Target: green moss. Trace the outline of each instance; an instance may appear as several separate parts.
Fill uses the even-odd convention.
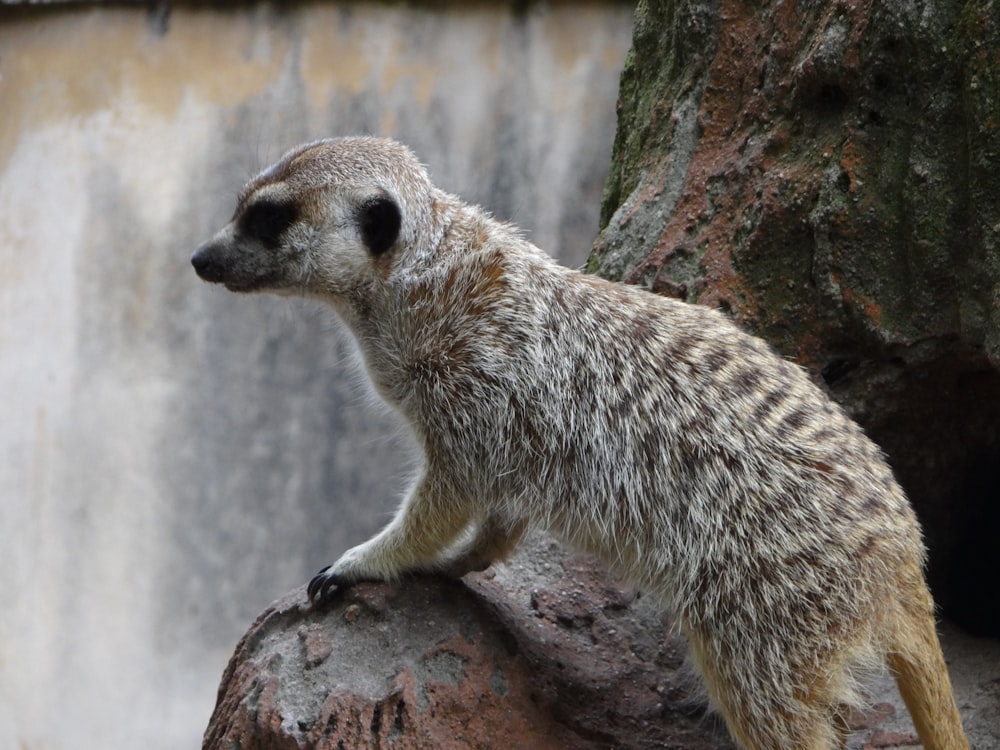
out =
[[[602,200],[601,228],[605,227],[614,213],[636,187],[647,168],[667,157],[672,142],[671,107],[683,92],[705,78],[704,70],[710,61],[717,43],[718,25],[715,3],[704,0],[641,0],[636,9],[632,45],[621,76],[618,107],[618,126],[613,148],[611,169]]]

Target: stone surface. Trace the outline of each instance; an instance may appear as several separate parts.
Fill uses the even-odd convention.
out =
[[[271,748],[522,748],[536,750],[619,748],[731,748],[717,722],[705,717],[693,683],[683,664],[683,644],[665,625],[663,616],[654,604],[609,580],[587,560],[568,556],[538,535],[510,563],[460,581],[421,576],[392,584],[360,584],[337,602],[311,610],[300,588],[266,609],[241,642],[223,678],[216,709],[205,736],[204,750]]]
[[[390,584],[360,584],[338,601],[311,609],[301,587],[270,606],[243,637],[221,681],[217,706],[205,734],[203,750],[359,750],[366,748],[577,750],[734,750],[719,720],[706,710],[696,678],[686,664],[686,645],[656,602],[612,580],[587,559],[569,555],[543,535],[535,535],[506,563],[458,581],[425,576]],[[942,641],[955,678],[956,695],[974,749],[1000,749],[1000,643],[975,640],[947,628]],[[853,718],[849,750],[913,746],[913,727],[890,678],[884,676],[871,686],[872,710]]]
[[[718,306],[809,369],[883,446],[923,520],[931,552],[931,584],[946,613],[974,633],[1000,635],[1000,546],[1000,172],[1000,14],[994,0],[946,0],[934,3],[830,2],[743,3],[735,0],[668,2],[639,2],[631,51],[622,80],[614,161],[604,199],[602,233],[589,263],[590,270],[695,302]]]

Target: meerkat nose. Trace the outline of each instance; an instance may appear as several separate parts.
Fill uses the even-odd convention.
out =
[[[218,258],[218,249],[214,241],[208,241],[197,248],[191,258],[191,263],[199,277],[210,282],[219,282],[224,280],[224,268]]]

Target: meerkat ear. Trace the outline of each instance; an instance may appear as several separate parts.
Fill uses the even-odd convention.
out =
[[[357,217],[362,239],[369,251],[375,256],[380,256],[390,249],[395,243],[398,237],[402,218],[399,205],[387,193],[381,193],[367,198],[359,205]]]

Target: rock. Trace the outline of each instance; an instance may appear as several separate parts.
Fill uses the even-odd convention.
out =
[[[589,560],[569,555],[545,536],[533,535],[509,562],[458,581],[424,575],[389,584],[360,584],[334,603],[311,609],[301,587],[267,608],[241,640],[221,681],[217,704],[204,738],[203,750],[359,750],[373,748],[413,749],[544,750],[735,750],[719,720],[706,709],[698,681],[686,666],[686,645],[656,602],[613,581]],[[984,750],[1000,749],[1000,642],[971,639],[945,627],[941,639],[953,676],[956,697],[973,747]],[[871,709],[850,719],[853,730],[847,750],[895,746],[913,739],[913,726],[890,677],[886,675],[871,685]]]
[[[535,750],[622,748],[732,749],[719,722],[706,716],[696,685],[684,665],[684,647],[652,601],[611,581],[587,560],[569,556],[539,535],[509,563],[458,582],[425,575],[390,584],[360,584],[330,605],[310,608],[301,587],[266,609],[242,639],[223,677],[217,705],[204,739],[204,750],[379,748],[528,748]]]
[[[1000,228],[1000,22],[994,0],[946,0],[928,5],[876,1],[750,4],[732,0],[662,3],[639,2],[631,53],[621,80],[618,133],[602,211],[604,228],[588,264],[589,270],[694,302],[720,307],[810,370],[885,449],[924,523],[931,554],[930,582],[944,611],[973,633],[1000,636],[1000,577],[982,574],[1000,567]]]

